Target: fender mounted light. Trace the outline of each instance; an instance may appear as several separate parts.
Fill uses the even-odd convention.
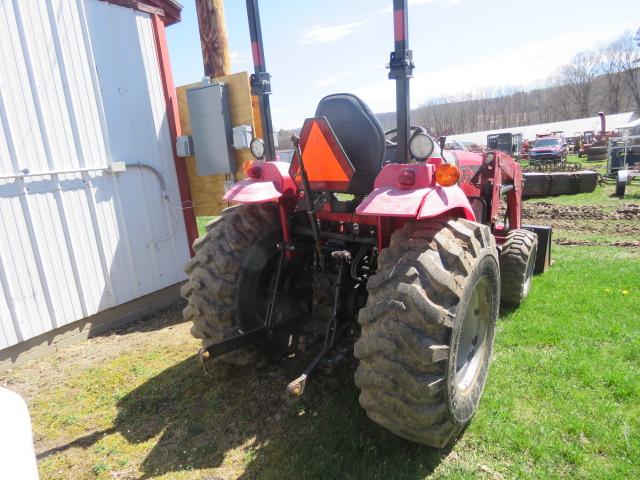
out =
[[[254,179],[260,179],[262,176],[262,166],[258,164],[254,161],[251,166],[247,169],[247,173],[246,171],[248,177]]]
[[[456,184],[460,177],[460,171],[458,167],[454,165],[446,163],[443,163],[436,167],[435,176],[436,182],[440,185],[444,187],[448,187]]]
[[[410,169],[404,169],[399,172],[398,182],[400,186],[405,188],[409,188],[414,186],[416,181],[416,175],[414,170]]]
[[[265,148],[263,140],[259,138],[253,138],[250,144],[250,152],[256,159],[260,159],[264,158]]]
[[[245,160],[242,165],[243,173],[244,171],[245,176],[248,176],[249,169],[253,166],[254,162],[253,160]]]

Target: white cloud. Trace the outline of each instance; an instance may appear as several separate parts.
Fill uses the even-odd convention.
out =
[[[291,105],[287,105],[275,107],[271,107],[272,113],[282,113],[287,112],[293,110],[296,106],[297,105],[289,104]]]
[[[354,30],[363,26],[368,22],[366,21],[362,21],[358,22],[353,22],[340,25],[324,26],[318,25],[314,26],[304,34],[304,39],[302,43],[307,44],[313,43],[332,42],[340,39],[351,34]]]
[[[315,82],[315,86],[318,87],[322,88],[323,87],[327,87],[336,83],[340,80],[340,76],[335,76],[331,77],[327,77],[319,80]]]
[[[416,107],[431,98],[455,96],[464,93],[479,93],[486,89],[510,86],[519,86],[530,88],[543,83],[558,67],[567,62],[578,52],[596,47],[603,42],[610,41],[612,32],[606,30],[599,33],[593,31],[587,36],[585,32],[577,31],[537,41],[474,61],[439,70],[416,74],[411,83],[412,107]],[[355,93],[363,98],[376,112],[395,111],[395,88],[392,81],[380,81],[357,89]],[[585,38],[589,38],[589,44],[585,44]],[[417,73],[421,66],[418,61]]]

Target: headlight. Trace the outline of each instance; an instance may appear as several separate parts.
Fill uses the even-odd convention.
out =
[[[263,140],[259,138],[253,138],[250,144],[250,150],[252,155],[257,159],[261,159],[264,157],[265,149]]]
[[[435,145],[433,139],[424,133],[420,132],[414,135],[410,140],[409,145],[409,151],[412,157],[418,161],[425,161],[432,153],[434,149]]]

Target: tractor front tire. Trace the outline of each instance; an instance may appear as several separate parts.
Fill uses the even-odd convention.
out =
[[[361,391],[359,399],[369,418],[402,438],[442,449],[455,439],[474,414],[485,384],[492,352],[499,304],[500,284],[497,250],[489,227],[465,220],[447,220],[439,222],[410,222],[392,234],[389,247],[380,252],[378,272],[368,280],[369,298],[358,319],[363,331],[355,346],[354,354],[360,361],[354,380]]]
[[[521,304],[528,297],[535,267],[538,244],[537,235],[530,231],[523,229],[517,229],[509,232],[502,247],[500,255],[501,289],[501,300],[503,304],[515,307]]]
[[[183,312],[184,319],[192,322],[191,335],[200,339],[205,347],[238,335],[240,330],[245,331],[260,326],[263,321],[255,308],[258,303],[255,296],[259,279],[266,274],[265,269],[273,265],[273,258],[278,256],[277,243],[280,237],[280,225],[275,207],[266,205],[239,205],[227,209],[217,218],[208,224],[206,234],[195,241],[193,246],[196,256],[184,267],[189,279],[180,291],[188,303]],[[269,361],[266,346],[249,346],[220,357],[226,362],[241,365],[264,365]]]

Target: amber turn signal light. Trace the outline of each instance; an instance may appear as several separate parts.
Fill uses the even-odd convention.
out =
[[[442,163],[436,168],[435,173],[435,178],[437,183],[442,186],[447,187],[454,185],[457,183],[460,177],[460,172],[458,167],[454,165],[446,163]]]
[[[242,165],[243,171],[246,177],[247,176],[249,175],[249,170],[253,167],[254,163],[254,161],[252,160],[245,160]]]

